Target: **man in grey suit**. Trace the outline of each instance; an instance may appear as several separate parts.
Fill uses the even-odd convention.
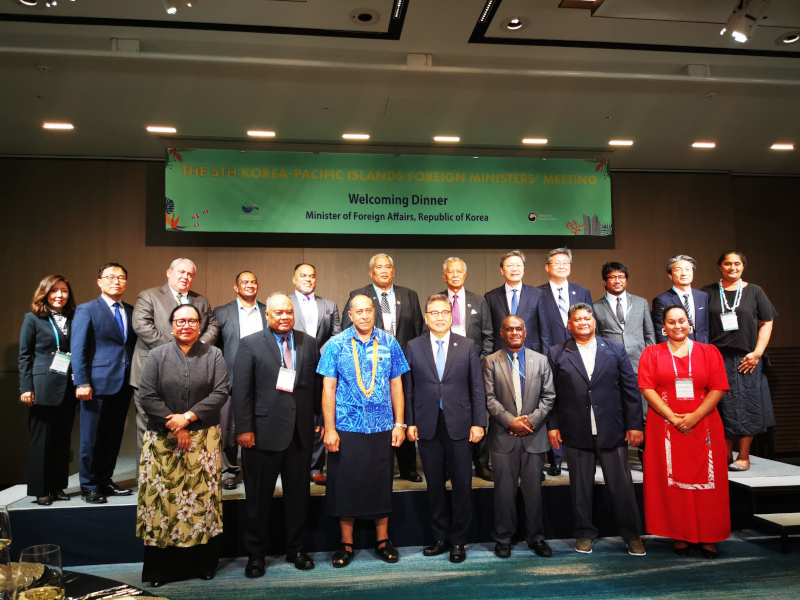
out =
[[[300,263],[295,268],[292,281],[295,287],[295,293],[290,296],[295,316],[294,329],[302,331],[315,338],[318,354],[321,355],[322,349],[331,337],[342,331],[337,303],[314,294],[317,284],[317,277],[315,267],[308,263]],[[324,424],[321,414],[316,429],[316,435],[312,452],[311,475],[311,480],[318,485],[325,485],[327,481],[326,476],[322,472],[325,462],[325,447],[320,435]]]
[[[222,351],[228,370],[231,389],[233,384],[233,372],[237,350],[241,339],[266,328],[265,305],[256,300],[259,287],[256,276],[251,271],[243,271],[236,276],[234,288],[237,295],[232,302],[215,308],[213,313],[220,327],[220,333],[216,344]],[[232,403],[229,399],[221,410],[222,449],[222,488],[230,490],[235,489],[240,471],[237,460],[238,456],[238,446],[235,432]]]
[[[549,557],[553,553],[544,538],[541,485],[544,456],[549,447],[546,421],[554,403],[555,391],[551,369],[546,357],[525,347],[526,328],[522,318],[511,315],[503,320],[500,332],[506,347],[483,360],[483,372],[488,411],[493,422],[489,428],[489,449],[493,455],[495,522],[493,537],[496,541],[495,554],[501,558],[508,558],[511,552],[510,541],[517,528],[516,500],[518,485],[520,481],[525,505],[525,538],[528,545],[538,556]]]
[[[213,345],[217,339],[219,328],[207,299],[191,290],[196,274],[196,266],[191,260],[184,258],[177,258],[172,263],[166,273],[167,284],[141,291],[133,308],[132,325],[138,337],[131,365],[130,382],[134,389],[134,403],[136,408],[137,448],[141,453],[142,440],[147,424],[147,418],[139,399],[138,386],[139,378],[151,349],[170,342],[173,338],[172,329],[169,319],[172,309],[179,304],[190,304],[196,307],[200,315],[200,342]]]

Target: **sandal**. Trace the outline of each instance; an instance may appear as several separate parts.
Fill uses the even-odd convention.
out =
[[[397,563],[399,560],[399,553],[388,538],[383,540],[378,541],[376,547],[376,552],[379,558],[388,563]]]
[[[750,469],[749,462],[746,466],[738,462],[734,461],[728,465],[728,471],[737,472],[741,472],[746,471]]]
[[[334,568],[342,568],[348,566],[354,558],[354,548],[352,543],[348,543],[342,542],[339,549],[334,553],[332,560],[332,564]]]

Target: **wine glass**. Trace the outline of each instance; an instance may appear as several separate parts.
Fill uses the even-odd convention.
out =
[[[52,544],[43,544],[23,549],[20,555],[19,567],[16,580],[16,600],[64,600],[63,576],[60,547]]]
[[[4,506],[0,506],[0,543],[9,546],[11,545],[11,536],[10,519],[8,509]]]
[[[13,581],[10,554],[11,536],[10,519],[7,507],[3,506],[0,509],[0,600],[11,600],[13,591]]]

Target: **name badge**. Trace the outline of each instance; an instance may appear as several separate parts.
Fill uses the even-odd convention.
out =
[[[676,379],[675,387],[676,391],[676,398],[684,400],[689,400],[694,399],[694,394],[693,383],[692,379]]]
[[[738,320],[737,316],[735,312],[721,314],[721,320],[722,326],[724,331],[731,331],[738,330]]]
[[[277,389],[288,392],[293,392],[296,376],[296,371],[281,367],[279,373],[276,386]]]
[[[55,372],[61,374],[67,374],[69,367],[71,363],[71,356],[68,354],[58,351],[60,352],[56,352],[50,367],[50,372]]]

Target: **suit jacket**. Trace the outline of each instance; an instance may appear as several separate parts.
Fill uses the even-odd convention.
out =
[[[527,333],[524,346],[540,353],[541,345],[540,324],[544,316],[541,290],[527,285],[523,284],[518,305],[517,314],[525,323]],[[505,349],[505,344],[500,335],[501,326],[504,318],[510,314],[505,291],[505,284],[488,292],[485,297],[490,310],[493,330],[493,351]]]
[[[490,308],[484,297],[478,294],[465,290],[464,294],[465,302],[465,319],[464,328],[466,332],[466,336],[472,340],[481,358],[493,353],[493,334]],[[424,323],[423,333],[429,332],[429,328]],[[448,296],[448,290],[443,290],[440,295]]]
[[[705,292],[691,288],[694,303],[693,332],[689,334],[689,338],[698,342],[708,344],[709,340],[708,296]],[[666,342],[667,338],[662,332],[664,308],[672,304],[683,306],[683,299],[671,288],[654,299],[652,305],[652,314],[653,326],[655,331],[656,343]]]
[[[632,295],[626,292],[628,309],[625,318],[624,327],[618,320],[616,314],[616,306],[612,306],[605,296],[594,301],[593,307],[597,324],[597,335],[606,338],[624,345],[627,354],[631,362],[634,372],[638,374],[638,366],[640,357],[645,347],[656,343],[652,318],[648,303],[644,298]]]
[[[216,346],[222,351],[228,371],[230,383],[232,386],[233,380],[235,358],[240,341],[240,327],[238,302],[235,300],[227,304],[217,307],[212,311],[220,329],[220,334],[217,339]],[[266,308],[265,305],[257,301],[256,304],[260,315],[264,330],[268,328],[265,312]]]
[[[267,328],[263,331],[241,339],[236,354],[233,382],[231,393],[236,434],[255,432],[255,448],[270,451],[283,451],[290,445],[296,428],[304,448],[314,443],[315,412],[319,413],[319,407],[315,405],[316,392],[315,387],[315,373],[318,356],[314,339],[302,332],[294,331],[296,351],[296,378],[293,392],[278,390],[276,386],[281,363],[281,354],[271,329]]]
[[[55,334],[48,318],[41,318],[29,312],[25,314],[20,334],[19,373],[20,393],[34,392],[34,405],[45,406],[60,406],[71,387],[70,375],[71,370],[66,374],[51,372],[50,367],[57,349]],[[62,352],[70,352],[71,324],[68,328],[69,335],[65,336],[59,330],[59,344]]]
[[[508,432],[508,426],[517,415],[511,367],[507,351],[503,349],[485,358],[483,362],[483,369],[488,411],[498,426],[490,426],[488,432],[488,445],[490,452],[509,453],[515,446],[516,440],[520,439],[525,450],[530,453],[545,452],[550,449],[547,432],[546,422],[554,403],[555,393],[551,368],[546,357],[529,349],[524,349],[525,373],[524,389],[522,391],[522,412],[527,418],[534,430],[533,434],[518,438]]]
[[[549,282],[538,287],[542,291],[544,302],[544,317],[540,323],[540,333],[542,340],[542,353],[546,355],[551,347],[564,341],[572,336],[568,329],[564,325],[559,308]],[[572,283],[568,283],[568,306],[581,302],[592,305],[591,295],[588,289]]]
[[[420,438],[426,440],[434,438],[437,428],[439,413],[439,402],[441,397],[448,434],[455,441],[469,438],[470,426],[486,427],[486,402],[479,356],[474,341],[451,332],[442,380],[439,378],[431,343],[430,333],[426,333],[411,341],[407,346],[406,355],[411,371],[406,379],[405,412],[406,423],[410,426],[417,426]]]
[[[589,378],[575,340],[571,338],[551,348],[548,355],[553,373],[556,396],[555,407],[548,420],[548,430],[559,429],[564,444],[573,448],[592,449],[593,444],[591,428],[590,405],[593,409],[597,430],[597,440],[599,448],[615,448],[625,444],[625,433],[629,430],[643,431],[643,413],[637,381],[629,359],[622,345],[596,335],[597,348],[593,376]]]
[[[132,359],[137,337],[132,325],[133,306],[121,301],[127,324],[127,338],[123,339],[113,313],[102,296],[92,301],[79,305],[76,310],[72,326],[72,364],[75,386],[90,385],[94,395],[109,396],[117,393],[128,384]]]
[[[422,332],[423,318],[417,293],[411,289],[395,285],[394,290],[396,305],[396,326],[395,337],[404,352],[408,343],[413,339],[419,336]],[[373,285],[370,284],[362,288],[352,291],[343,311],[342,322],[342,328],[345,329],[352,325],[349,315],[350,301],[355,295],[363,294],[372,299],[375,312],[375,326],[380,329],[384,329],[380,302]]]
[[[134,387],[138,386],[138,380],[150,350],[173,340],[173,335],[169,317],[176,304],[172,291],[167,283],[159,287],[151,288],[140,292],[133,310],[133,329],[138,336],[131,367],[130,382]],[[219,328],[208,301],[205,297],[190,291],[188,295],[189,303],[195,306],[200,314],[200,341],[213,346],[218,336]]]
[[[321,353],[322,348],[329,339],[342,331],[338,308],[337,304],[333,301],[315,295],[315,300],[318,316],[317,315],[316,339],[317,351]],[[293,329],[305,332],[306,328],[305,318],[295,292],[289,296],[294,308],[295,324]]]

